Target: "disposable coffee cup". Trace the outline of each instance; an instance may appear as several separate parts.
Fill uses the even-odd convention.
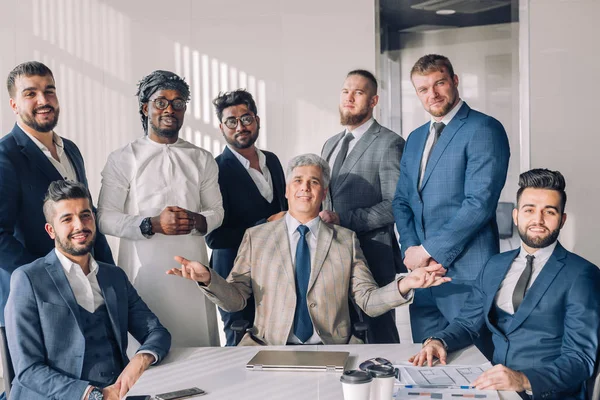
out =
[[[367,370],[373,378],[371,385],[370,396],[370,400],[389,400],[392,398],[395,378],[395,371],[394,367],[387,365],[374,365],[367,368]]]
[[[340,379],[342,385],[344,400],[369,400],[370,398],[371,383],[373,379],[370,373],[358,370],[350,370],[343,373]]]

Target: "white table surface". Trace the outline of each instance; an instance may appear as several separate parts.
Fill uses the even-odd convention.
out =
[[[345,369],[356,369],[360,362],[373,357],[384,357],[395,363],[404,362],[421,348],[421,344],[384,344],[382,345],[290,346],[266,347],[222,347],[178,348],[172,349],[168,356],[158,366],[154,366],[147,370],[131,390],[129,395],[147,394],[151,395],[193,387],[198,387],[206,391],[208,395],[193,397],[204,400],[218,399],[225,400],[343,400],[343,396],[339,372],[292,372],[250,371],[245,368],[246,363],[260,350],[348,351],[350,356]],[[448,362],[460,365],[481,365],[487,361],[484,357],[474,346],[448,356]],[[514,392],[499,392],[502,400],[520,400],[519,396]]]

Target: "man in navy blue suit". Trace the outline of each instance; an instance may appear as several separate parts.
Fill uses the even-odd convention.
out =
[[[224,217],[222,225],[206,236],[206,242],[212,250],[210,265],[221,277],[226,278],[230,273],[244,234],[247,228],[280,218],[288,208],[285,196],[285,179],[282,167],[276,155],[270,152],[258,149],[255,144],[259,134],[260,122],[255,102],[251,94],[244,89],[220,94],[213,102],[220,124],[220,128],[227,145],[221,154],[216,159],[219,169],[219,185],[223,201]],[[251,296],[244,310],[236,312],[227,312],[219,308],[227,340],[227,347],[236,345],[233,331],[229,328],[233,322],[239,320],[247,320],[251,327],[254,321],[254,300]]]
[[[455,318],[470,292],[475,279],[488,258],[499,252],[499,236],[495,216],[498,200],[506,179],[510,151],[507,135],[501,123],[495,119],[472,109],[460,98],[458,90],[459,81],[448,58],[438,55],[426,55],[417,61],[411,72],[411,79],[424,108],[431,116],[431,120],[411,133],[407,140],[401,162],[399,179],[393,203],[394,214],[405,264],[410,271],[434,263],[442,264],[453,282],[436,288],[416,290],[414,300],[410,307],[412,335],[415,342],[424,341],[427,333],[443,329]],[[489,333],[482,332],[481,342],[477,344],[487,357],[491,356],[491,343]]]
[[[0,192],[3,196],[0,200],[0,325],[4,325],[4,309],[9,293],[10,276],[15,269],[47,254],[54,246],[54,242],[48,236],[44,230],[45,219],[42,212],[42,201],[50,183],[55,180],[66,179],[77,181],[87,186],[87,181],[83,158],[77,146],[70,140],[60,137],[54,131],[59,115],[60,110],[54,78],[50,69],[40,62],[25,62],[14,68],[10,73],[7,80],[7,87],[10,98],[10,105],[17,118],[17,122],[11,132],[0,140]],[[113,264],[112,254],[104,236],[99,233],[94,250],[94,256],[100,261]]]
[[[535,169],[521,174],[516,207],[513,211],[513,219],[522,241],[521,248],[493,256],[481,271],[472,292],[457,318],[444,331],[431,331],[420,353],[411,359],[415,365],[431,364],[433,357],[438,357],[445,365],[446,353],[458,350],[472,343],[481,327],[486,324],[492,334],[495,349],[492,361],[496,365],[484,373],[473,383],[478,389],[520,391],[523,398],[546,399],[585,399],[585,381],[592,376],[597,359],[600,329],[600,269],[588,261],[564,249],[556,239],[567,218],[565,211],[566,198],[564,177],[558,172],[545,169]]]

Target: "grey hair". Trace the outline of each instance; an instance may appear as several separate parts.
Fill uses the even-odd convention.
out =
[[[299,155],[290,160],[287,166],[286,175],[286,183],[288,183],[292,177],[293,170],[298,167],[307,166],[317,166],[321,169],[322,173],[323,183],[322,181],[323,187],[327,188],[329,187],[331,170],[329,164],[324,159],[317,155],[310,153]]]

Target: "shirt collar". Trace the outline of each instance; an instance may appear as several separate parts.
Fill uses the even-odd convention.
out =
[[[177,140],[175,143],[171,144],[165,144],[156,142],[151,139],[150,138],[148,134],[146,134],[145,137],[146,140],[151,144],[156,146],[165,147],[177,146],[181,144],[185,141],[180,137],[179,136]]]
[[[358,127],[351,131],[355,139],[357,142],[372,125],[375,121],[373,117],[372,117],[364,123]],[[347,128],[345,130],[345,134],[349,132]]]
[[[40,141],[32,135],[30,134],[17,122],[17,124],[22,131],[33,141],[40,150],[45,151],[49,151],[49,149]],[[61,150],[64,148],[64,144],[62,138],[53,131],[52,133],[53,137],[53,141],[56,146]]]
[[[448,113],[443,117],[441,121],[435,121],[435,120],[432,115],[431,119],[430,128],[434,125],[432,124],[436,122],[441,122],[445,124],[447,126],[451,121],[457,113],[462,106],[464,102],[460,98],[459,101],[457,105]]]
[[[538,249],[533,255],[535,256],[534,262],[539,265],[544,265],[553,253],[555,248],[557,244],[557,240],[550,245],[546,247]],[[519,257],[525,259],[529,254],[521,244],[520,254],[519,252]]]
[[[287,227],[288,235],[293,235],[296,230],[297,230],[298,226],[302,225],[299,221],[292,216],[288,211],[285,215],[285,220]],[[318,216],[303,225],[308,227],[310,232],[315,238],[317,237],[320,221],[320,217]]]
[[[74,263],[63,254],[59,250],[55,248],[55,252],[59,261],[61,264],[65,272],[68,274],[70,273],[73,267],[77,267],[81,269],[81,268],[78,264]],[[98,264],[90,253],[89,265],[90,267],[90,273],[96,275],[98,268]]]
[[[228,144],[227,145],[227,146],[236,158],[242,165],[247,170],[251,169],[250,168],[250,161],[248,160],[240,154]],[[266,166],[266,158],[264,154],[261,150],[256,147],[255,148],[256,152],[258,156],[259,161],[259,165],[262,171]]]

